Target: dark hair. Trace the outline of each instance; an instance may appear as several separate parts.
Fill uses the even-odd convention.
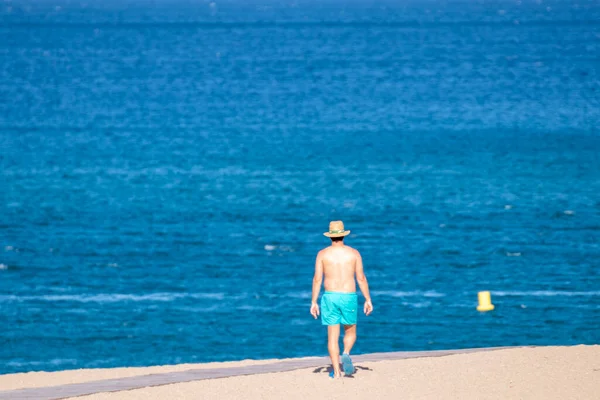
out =
[[[342,237],[331,237],[332,242],[343,242],[344,238],[344,236],[340,236]]]

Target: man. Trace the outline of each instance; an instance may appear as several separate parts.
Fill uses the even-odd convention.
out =
[[[317,256],[315,266],[315,274],[313,279],[311,313],[315,319],[320,315],[322,324],[328,326],[328,348],[333,368],[332,377],[338,378],[342,376],[339,363],[339,346],[340,324],[344,325],[344,349],[342,357],[342,364],[345,375],[354,374],[354,368],[349,354],[356,340],[357,306],[356,280],[365,299],[364,312],[367,316],[373,311],[367,280],[363,270],[361,255],[358,251],[344,244],[344,238],[351,232],[344,229],[343,221],[331,221],[329,227],[329,231],[323,234],[332,240],[331,246],[320,251]],[[324,285],[325,291],[321,300],[321,311],[317,302],[324,274],[325,278]]]

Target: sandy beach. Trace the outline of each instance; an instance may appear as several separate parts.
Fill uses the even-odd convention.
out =
[[[117,399],[187,399],[211,398],[232,399],[331,399],[400,398],[425,399],[600,399],[600,346],[582,346],[512,348],[435,357],[427,357],[393,360],[356,362],[357,372],[353,377],[334,380],[329,378],[323,359],[302,359],[322,366],[284,372],[264,373],[179,383],[77,397],[88,400]],[[61,371],[52,373],[38,372],[0,376],[0,387],[2,391],[17,389],[54,386],[75,383],[96,382],[108,379],[165,374],[171,372],[204,369],[208,371],[250,366],[266,366],[275,364],[284,365],[280,359],[223,363],[196,364],[156,367]]]

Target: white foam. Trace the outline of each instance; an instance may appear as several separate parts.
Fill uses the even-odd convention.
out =
[[[308,319],[294,319],[290,321],[290,324],[296,326],[303,326],[308,325],[312,322]]]
[[[264,246],[264,249],[267,251],[271,251],[275,250],[277,246],[272,245],[268,245],[268,244]]]
[[[0,303],[5,302],[66,302],[89,303],[108,303],[131,302],[171,302],[184,299],[227,300],[240,300],[256,295],[245,293],[230,294],[219,292],[210,293],[204,292],[181,293],[169,292],[154,292],[156,293],[135,294],[123,293],[61,294],[17,295],[0,295]],[[433,290],[429,291],[372,291],[373,296],[401,298],[415,297],[432,298],[444,297],[446,295]],[[311,292],[307,291],[295,292],[276,294],[264,293],[260,295],[267,298],[282,297],[301,299],[311,299]],[[501,296],[519,295],[518,292],[494,292]],[[529,295],[525,291],[523,295]],[[600,296],[600,292],[593,292],[599,294]]]
[[[302,299],[308,299],[312,297],[312,293],[310,292],[291,292],[283,295],[283,296],[288,297]]]
[[[600,296],[600,291],[588,291],[584,292],[582,291],[491,291],[492,295],[501,297],[506,296],[514,296],[537,297],[565,296],[569,297],[573,296],[587,296],[591,297],[596,296]]]
[[[445,294],[434,291],[377,291],[373,291],[372,294],[376,296],[403,297],[444,297]]]
[[[227,295],[224,293],[193,293],[188,295],[190,297],[198,299],[209,299],[222,300],[226,298],[240,299],[240,296],[231,296]],[[245,297],[244,295],[242,298]]]
[[[373,291],[370,293],[374,296],[391,297],[401,298],[406,297],[423,297],[430,298],[443,297],[446,295],[435,291]],[[302,299],[310,299],[313,293],[306,291],[302,292],[293,292],[285,293],[280,296],[284,297]]]
[[[8,265],[0,263],[0,270],[6,270],[8,269]]]
[[[84,315],[87,314],[88,314],[91,312],[87,310],[82,308],[71,308],[64,311],[67,313]]]
[[[423,302],[402,302],[403,305],[415,308],[426,308],[431,306],[431,303],[427,301]]]
[[[56,366],[68,364],[76,365],[78,361],[75,359],[53,359],[46,361],[30,361],[28,362],[10,361],[5,364],[12,367],[42,366],[50,364],[51,365]]]
[[[237,306],[237,310],[246,311],[271,311],[275,308],[271,307],[259,306],[243,305],[238,307]]]
[[[156,293],[143,294],[139,295],[115,293],[85,294],[59,295],[18,296],[14,295],[0,295],[0,302],[16,302],[39,301],[59,301],[89,303],[114,303],[131,301],[132,302],[169,302],[184,298],[207,299],[223,300],[227,296],[223,293],[183,293],[160,292]]]
[[[222,309],[226,309],[226,308],[218,303],[214,304],[215,305],[204,307],[200,306],[188,307],[177,307],[178,310],[180,310],[193,313],[210,313],[218,311]]]
[[[570,210],[566,210],[565,209],[564,214],[569,215],[574,215],[575,213],[574,211]]]
[[[521,253],[519,252],[510,253],[512,252],[506,252],[506,256],[511,257],[517,257],[521,256]]]

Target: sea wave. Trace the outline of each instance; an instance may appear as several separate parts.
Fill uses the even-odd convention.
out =
[[[491,291],[492,295],[502,297],[514,296],[533,297],[542,297],[565,296],[586,296],[591,297],[596,296],[600,296],[600,291],[563,291],[540,290],[536,291]]]
[[[5,365],[12,367],[34,367],[51,365],[52,366],[59,366],[68,364],[71,365],[76,365],[79,361],[75,359],[52,359],[45,361],[8,361]]]
[[[445,294],[434,291],[373,291],[370,293],[374,296],[383,297],[428,297],[432,298],[437,297],[444,297]],[[276,296],[275,297],[281,296],[282,297],[294,298],[303,299],[311,299],[312,293],[308,291],[302,292],[291,292]],[[268,295],[264,295],[268,297]]]
[[[434,291],[374,291],[370,293],[374,296],[379,296],[398,297],[402,298],[403,297],[444,297],[445,294]]]
[[[414,308],[426,308],[431,306],[431,302],[427,301],[422,301],[424,302],[402,302],[402,305]]]
[[[27,295],[23,296],[15,295],[0,295],[0,302],[4,302],[55,301],[90,303],[99,303],[136,302],[169,302],[186,298],[224,300],[227,296],[223,293],[187,293],[159,292],[158,293],[138,294],[107,293],[58,295],[53,294],[41,295]]]
[[[256,294],[248,293],[241,293],[229,294],[221,292],[201,292],[189,293],[167,292],[157,292],[153,293],[136,294],[124,293],[95,293],[61,294],[17,295],[0,295],[0,303],[15,302],[67,302],[90,303],[147,302],[171,302],[184,299],[229,300],[235,301],[253,297],[258,298]],[[371,295],[381,297],[392,297],[396,298],[413,297],[435,298],[444,297],[445,294],[434,291],[373,291]],[[303,292],[293,292],[276,294],[262,293],[259,297],[274,298],[279,298],[310,299],[312,294],[308,291]]]

